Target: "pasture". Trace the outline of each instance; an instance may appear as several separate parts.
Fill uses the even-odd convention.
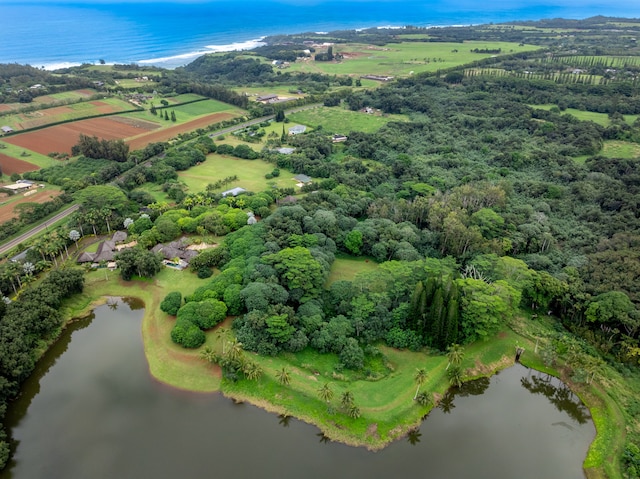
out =
[[[246,160],[218,154],[209,154],[206,161],[185,171],[179,172],[179,180],[185,183],[191,193],[204,191],[207,185],[230,176],[236,175],[239,179],[219,190],[223,191],[235,187],[241,187],[249,191],[258,192],[270,189],[275,186],[280,188],[295,187],[294,174],[287,170],[280,168],[280,176],[269,180],[265,179],[265,174],[270,173],[276,166],[259,159],[253,160]]]
[[[321,125],[328,134],[331,133],[346,134],[352,131],[358,131],[368,133],[373,133],[391,121],[408,121],[405,115],[384,115],[376,113],[370,114],[359,111],[353,111],[338,107],[320,107],[292,114],[288,116],[291,123],[287,126],[292,126],[296,123],[302,124],[315,128]]]
[[[289,70],[313,73],[318,72],[330,74],[359,76],[369,74],[393,76],[407,76],[413,73],[430,72],[454,67],[497,55],[492,53],[472,53],[473,49],[501,50],[502,54],[530,51],[536,50],[538,47],[527,45],[520,46],[516,43],[500,42],[469,41],[463,43],[431,42],[409,42],[379,46],[359,44],[338,44],[333,46],[333,53],[345,55],[342,61],[335,60],[328,62],[317,62],[311,59],[299,60],[292,64]],[[322,48],[317,51],[322,53]]]

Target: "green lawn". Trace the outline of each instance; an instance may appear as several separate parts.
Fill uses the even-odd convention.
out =
[[[179,104],[187,102],[191,102],[197,100],[203,100],[207,98],[200,95],[189,93],[185,93],[187,94],[182,94],[170,97],[162,98],[173,104]]]
[[[369,133],[373,133],[391,121],[407,121],[407,117],[403,115],[389,115],[369,114],[359,111],[355,112],[339,107],[321,107],[303,111],[288,116],[290,123],[288,126],[299,123],[316,128],[321,125],[328,134],[333,133],[346,134],[352,131],[357,131]]]
[[[237,175],[238,180],[224,187],[224,190],[235,187],[241,187],[249,191],[258,192],[270,189],[272,184],[278,187],[295,187],[294,174],[287,170],[281,169],[280,177],[269,180],[265,179],[264,175],[272,171],[276,167],[260,159],[252,160],[246,160],[215,154],[209,154],[206,161],[185,171],[179,172],[179,179],[187,185],[190,192],[204,191],[207,185],[230,176]]]
[[[493,56],[495,54],[471,53],[471,49],[501,49],[504,54],[536,50],[538,47],[530,45],[520,46],[516,43],[500,42],[469,41],[464,43],[428,42],[409,42],[379,46],[359,44],[342,44],[334,45],[334,53],[340,53],[345,55],[345,59],[338,62],[317,62],[310,60],[296,61],[287,71],[321,72],[327,74],[350,75],[362,75],[371,74],[395,76],[407,76],[414,73],[439,70],[458,66]]]
[[[126,114],[122,116],[148,121],[158,124],[162,127],[169,127],[182,124],[207,115],[223,112],[235,115],[242,115],[245,111],[232,105],[209,99],[183,105],[178,105],[174,107],[170,105],[166,108],[160,109],[159,99],[155,99],[148,103],[147,108],[150,108],[152,103],[158,110],[158,115],[151,114],[149,110],[140,111]],[[160,119],[160,113],[164,114],[165,110],[171,116],[171,111],[175,111],[176,117],[176,122],[169,122]]]
[[[234,111],[233,112],[240,110],[236,107],[219,101],[208,99],[206,100],[200,101],[177,106],[175,108],[169,107],[170,111],[175,111],[177,116],[181,116],[185,115],[192,119],[199,116],[207,115],[213,113]]]
[[[338,255],[332,265],[330,273],[325,284],[325,287],[329,287],[335,281],[343,280],[352,281],[358,273],[378,270],[378,265],[373,259],[365,257],[356,257],[345,255]]]

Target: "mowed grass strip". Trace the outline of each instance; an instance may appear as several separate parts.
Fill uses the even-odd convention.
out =
[[[231,176],[236,175],[239,179],[222,188],[221,191],[235,187],[241,187],[249,191],[258,192],[270,189],[272,184],[280,188],[295,187],[296,183],[291,172],[280,168],[280,176],[271,180],[266,180],[265,175],[273,170],[276,166],[259,159],[253,160],[245,160],[217,154],[209,154],[206,161],[185,171],[179,172],[179,179],[186,184],[192,193],[204,191],[207,185]]]
[[[407,117],[403,115],[387,115],[369,114],[359,111],[353,111],[338,107],[320,107],[295,113],[288,116],[290,123],[287,128],[293,126],[291,123],[300,123],[315,128],[321,125],[329,133],[333,133],[346,134],[352,131],[371,133],[378,131],[381,127],[392,121],[407,121]]]

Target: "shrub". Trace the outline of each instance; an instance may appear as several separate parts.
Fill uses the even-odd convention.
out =
[[[201,329],[189,320],[178,318],[171,332],[171,338],[173,342],[187,348],[196,348],[202,345],[206,339],[204,334]]]
[[[204,330],[209,329],[222,321],[226,317],[227,307],[223,302],[213,299],[196,302],[189,302],[179,309],[177,315],[178,319],[187,320],[198,326],[199,328]]]
[[[175,291],[167,294],[163,300],[160,305],[160,309],[164,312],[170,315],[175,316],[180,308],[182,303],[182,296],[180,292]]]

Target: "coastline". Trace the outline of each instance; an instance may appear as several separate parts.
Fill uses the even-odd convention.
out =
[[[4,45],[0,55],[0,63],[26,63],[49,70],[83,64],[109,63],[151,65],[171,69],[183,65],[204,54],[254,48],[267,36],[342,30],[362,30],[372,28],[402,28],[407,25],[428,28],[436,28],[557,18],[582,19],[597,15],[633,17],[640,16],[640,5],[611,5],[607,6],[584,4],[579,7],[539,5],[535,0],[523,0],[507,9],[498,5],[483,10],[473,5],[464,5],[454,10],[443,0],[432,0],[426,3],[418,0],[409,0],[400,4],[367,0],[338,2],[330,0],[293,6],[276,0],[261,2],[250,0],[241,10],[247,15],[240,15],[237,4],[229,0],[183,4],[173,0],[162,3],[162,8],[150,11],[147,3],[138,0],[121,3],[103,3],[85,6],[55,0],[45,3],[35,1],[26,7],[15,2],[4,5],[5,27],[0,33],[0,42]]]

